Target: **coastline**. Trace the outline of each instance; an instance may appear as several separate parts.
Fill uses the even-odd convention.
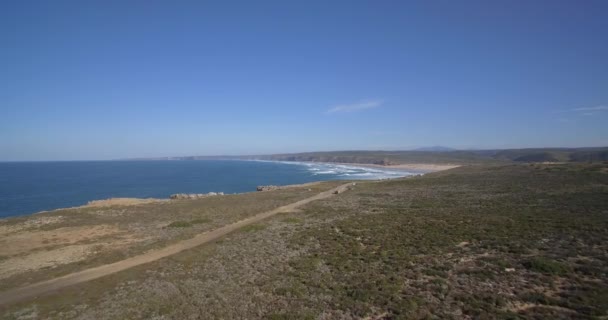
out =
[[[48,210],[44,210],[28,214],[12,216],[0,217],[0,223],[3,223],[13,218],[20,218],[38,215],[40,214],[51,213],[64,210],[73,210],[89,208],[105,208],[114,206],[121,207],[135,206],[139,205],[156,203],[157,204],[165,204],[174,201],[195,200],[193,199],[182,199],[176,200],[168,198],[144,198],[122,197],[114,197],[116,198],[111,198],[92,200],[83,205],[59,208]],[[333,181],[335,180],[322,180],[318,181],[308,182],[299,184],[279,185],[280,189],[289,189],[301,187],[310,187],[315,186],[324,182]],[[251,190],[253,191],[227,194],[221,195],[224,196],[244,195],[243,194],[260,192],[261,191]]]
[[[154,250],[160,250],[184,240],[189,244],[190,239],[200,234],[208,234],[229,225],[251,221],[261,213],[283,213],[320,198],[342,192],[353,182],[347,181],[307,183],[276,192],[252,192],[210,197],[204,205],[198,201],[166,200],[157,202],[153,199],[118,198],[92,203],[95,208],[91,210],[73,212],[74,208],[50,211],[0,220],[0,234],[3,244],[0,255],[0,290],[21,286],[22,284],[43,281],[88,268],[93,268]]]
[[[408,164],[386,165],[371,164],[353,163],[331,162],[324,162],[306,161],[302,161],[305,163],[324,163],[338,165],[343,165],[363,167],[384,169],[407,170],[412,170],[417,171],[420,173],[427,173],[441,171],[459,167],[463,165],[447,164],[434,164],[414,163]]]
[[[393,170],[412,170],[417,172],[415,173],[427,173],[441,171],[464,166],[459,164],[441,164],[419,163],[398,164],[390,165],[371,164],[363,163],[341,162],[312,161],[267,160],[251,159],[249,160],[239,160],[242,161],[252,161],[269,162],[290,163],[295,164],[299,163],[304,164],[320,164],[341,165],[365,168],[373,168]]]
[[[308,164],[306,163],[320,164],[339,165],[363,168],[373,168],[385,170],[390,170],[407,171],[411,174],[422,174],[444,170],[459,167],[459,165],[454,165],[446,164],[442,165],[436,164],[423,164],[425,163],[413,164],[385,165],[357,163],[329,162],[305,161],[285,161],[263,160],[252,160],[255,161]],[[96,207],[120,206],[121,207],[138,205],[156,203],[160,204],[167,203],[171,199],[161,198],[140,198],[118,197],[110,198],[92,200],[84,204],[75,206],[69,206],[47,210],[43,210],[31,213],[20,215],[13,215],[0,218],[0,222],[11,218],[28,216],[68,209],[78,209]],[[333,180],[329,179],[298,184],[278,185],[282,189],[298,187],[312,186],[324,182]],[[372,180],[398,179],[396,178],[381,178]],[[350,180],[371,180],[369,179],[347,179]],[[239,161],[253,161],[251,160],[236,160]],[[256,192],[254,189],[248,192]]]

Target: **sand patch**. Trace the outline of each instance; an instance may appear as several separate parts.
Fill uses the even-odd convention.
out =
[[[403,164],[387,165],[371,164],[353,163],[349,163],[331,162],[329,163],[340,165],[347,165],[359,167],[366,167],[388,169],[412,170],[427,172],[432,172],[446,170],[459,167],[462,165],[450,164],[433,164],[417,163]]]
[[[5,257],[0,263],[0,279],[9,277],[18,274],[48,268],[54,268],[60,265],[81,261],[86,259],[93,255],[130,246],[134,243],[148,240],[151,237],[141,237],[136,233],[121,231],[118,227],[107,225],[72,227],[59,228],[49,231],[20,232],[0,240],[0,257]]]
[[[9,277],[13,275],[43,268],[51,268],[57,265],[75,262],[85,259],[92,251],[93,244],[89,244],[87,245],[75,245],[67,246],[52,250],[36,252],[26,256],[20,257],[16,257],[0,262],[0,279]]]
[[[64,220],[64,216],[52,216],[50,217],[36,217],[17,224],[12,225],[2,224],[0,226],[0,237],[3,237],[13,233],[32,228],[38,228],[46,225],[58,223]]]
[[[88,202],[84,207],[97,207],[120,206],[128,206],[144,204],[160,202],[168,201],[169,200],[161,199],[149,198],[145,199],[137,198],[109,198],[111,199],[100,200],[96,200]]]
[[[414,170],[420,170],[433,172],[438,171],[446,170],[459,167],[462,165],[444,164],[399,164],[401,165],[396,165],[382,166],[385,168],[405,169]]]
[[[24,231],[17,233],[13,233],[7,236],[0,238],[0,256],[8,256],[26,253],[33,250],[41,249],[48,247],[62,245],[70,245],[81,241],[94,240],[98,238],[119,233],[120,229],[114,226],[106,225],[98,225],[96,226],[66,227],[45,231]]]
[[[7,305],[34,296],[40,295],[72,285],[96,279],[140,265],[161,259],[215,240],[242,228],[253,225],[282,212],[289,211],[312,202],[334,196],[334,191],[338,190],[342,192],[346,191],[351,184],[347,183],[315,195],[268,211],[263,212],[241,220],[172,244],[162,248],[152,250],[126,259],[103,265],[79,271],[56,278],[15,288],[0,292],[0,305]],[[26,264],[31,267],[33,256],[37,259],[36,264],[37,268],[44,266],[50,266],[76,259],[84,259],[87,254],[86,250],[80,256],[76,250],[72,256],[69,252],[60,253],[54,252],[53,256],[66,255],[65,259],[59,261],[55,258],[46,260],[33,255],[27,257],[10,259],[0,264],[0,278],[11,272],[20,272],[14,265],[13,261],[19,261],[21,265]],[[66,250],[75,246],[69,246],[62,249]],[[81,248],[99,245],[93,244]]]

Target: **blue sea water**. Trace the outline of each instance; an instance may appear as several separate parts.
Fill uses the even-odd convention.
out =
[[[71,162],[0,162],[0,217],[16,216],[60,208],[79,206],[85,204],[89,201],[117,197],[156,198],[167,198],[174,193],[202,193],[213,192],[236,193],[255,191],[257,185],[286,185],[325,180],[376,179],[392,178],[410,175],[415,172],[358,167],[343,165],[315,163],[223,160],[202,160],[200,161],[93,161]]]

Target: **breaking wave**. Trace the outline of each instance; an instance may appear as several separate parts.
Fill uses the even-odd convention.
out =
[[[370,167],[325,163],[298,162],[292,161],[277,161],[281,163],[301,166],[311,174],[314,176],[318,176],[321,180],[330,179],[356,180],[363,179],[367,180],[388,179],[422,174],[420,172],[416,172],[397,169],[386,169],[378,167]]]

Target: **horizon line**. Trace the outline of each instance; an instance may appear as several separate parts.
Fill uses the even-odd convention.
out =
[[[173,156],[130,157],[126,158],[99,159],[45,160],[0,160],[0,163],[23,162],[76,162],[99,161],[135,161],[139,160],[154,161],[154,160],[163,161],[171,160],[171,158],[204,157],[228,158],[233,157],[253,157],[279,155],[284,155],[312,153],[350,152],[424,152],[433,153],[467,151],[493,151],[516,150],[529,150],[536,149],[543,150],[558,149],[563,150],[586,149],[595,149],[608,148],[608,144],[601,146],[564,147],[533,147],[511,148],[470,148],[462,149],[440,146],[432,146],[435,147],[449,148],[449,150],[415,150],[422,148],[430,148],[424,147],[405,149],[350,149],[323,151],[307,151],[280,153],[252,154],[226,155],[195,155]],[[218,160],[239,160],[237,159],[215,159]],[[211,160],[209,159],[194,159],[197,160]]]

